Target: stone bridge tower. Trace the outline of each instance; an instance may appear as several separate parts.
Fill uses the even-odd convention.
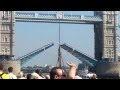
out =
[[[16,61],[12,60],[12,57],[14,57],[14,38],[15,22],[15,11],[0,11],[0,62],[2,62],[4,66],[4,71],[7,72],[7,68],[10,66],[12,66],[14,69],[14,73],[17,74],[20,70],[20,65],[19,61]]]
[[[14,55],[13,48],[14,44],[13,46],[14,40],[12,39],[14,39],[13,35],[14,37],[14,32],[15,18],[15,12],[11,11],[0,11],[0,60],[11,60]]]
[[[118,12],[116,11],[95,11],[94,14],[96,17],[97,15],[100,16],[103,20],[103,22],[101,23],[97,23],[94,25],[95,41],[95,58],[99,61],[96,67],[96,71],[97,75],[103,78],[107,76],[108,77],[112,78],[116,78],[120,77],[120,63],[117,58],[118,58],[117,56],[117,52],[116,48],[117,50],[116,39],[116,32],[118,29]]]
[[[95,58],[99,60],[107,61],[117,61],[116,46],[117,48],[116,43],[116,31],[118,28],[118,12],[116,11],[95,11],[94,13],[95,17],[96,15],[100,16],[103,20],[103,22],[101,23],[97,23],[94,25],[95,39]],[[114,59],[115,56],[115,60]]]

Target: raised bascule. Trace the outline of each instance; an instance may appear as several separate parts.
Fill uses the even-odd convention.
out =
[[[65,14],[62,12],[56,12],[55,14],[41,13],[27,13],[12,11],[0,11],[0,60],[1,62],[6,61],[13,62],[12,58],[14,57],[14,39],[15,23],[18,22],[35,22],[40,23],[38,22],[51,23],[60,23],[79,24],[93,24],[94,26],[95,45],[95,58],[91,58],[88,56],[76,50],[72,50],[73,48],[72,48],[65,44],[61,45],[61,47],[69,52],[88,65],[88,66],[93,67],[95,71],[99,77],[120,77],[120,71],[119,66],[120,68],[120,63],[118,60],[117,53],[116,36],[116,32],[118,29],[118,11],[94,11],[94,16],[76,15],[69,15]],[[16,63],[11,63],[14,64]],[[72,51],[71,53],[71,49]],[[18,62],[17,60],[16,62]]]

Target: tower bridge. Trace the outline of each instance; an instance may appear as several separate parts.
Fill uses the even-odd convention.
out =
[[[118,69],[120,66],[120,64],[117,58],[117,54],[116,49],[117,49],[116,42],[116,32],[118,29],[118,11],[94,11],[94,16],[78,15],[72,15],[64,14],[64,12],[57,12],[53,14],[43,13],[38,13],[34,12],[30,13],[26,13],[15,11],[0,11],[0,61],[4,61],[5,60],[9,61],[13,59],[11,58],[14,57],[14,45],[15,23],[18,22],[35,22],[40,23],[38,22],[51,23],[60,23],[79,24],[93,24],[94,26],[95,45],[95,49],[94,47],[95,53],[95,59],[98,60],[97,66],[96,67],[96,71],[98,75],[103,76],[110,76],[108,75],[115,76],[120,76],[120,70]],[[108,62],[111,60],[113,62]],[[106,63],[102,62],[104,61],[108,63]]]

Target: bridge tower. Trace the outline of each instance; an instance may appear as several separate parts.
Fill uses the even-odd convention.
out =
[[[96,15],[100,16],[103,20],[103,22],[101,23],[97,23],[94,25],[95,39],[95,58],[98,60],[111,61],[109,60],[113,61],[117,61],[116,46],[117,48],[116,43],[116,31],[118,28],[118,12],[116,11],[95,11],[94,13],[95,17]]]
[[[116,40],[116,32],[118,28],[118,12],[116,11],[95,11],[94,14],[95,16],[99,16],[101,17],[103,21],[102,23],[98,23],[94,24],[95,41],[95,58],[100,61],[99,62],[96,68],[96,71],[98,75],[103,76],[120,76],[120,69],[119,71],[120,66],[120,62],[118,62],[117,56],[117,52],[116,47],[117,49]]]
[[[14,55],[13,50],[14,52],[13,48],[13,44],[14,40],[12,39],[14,39],[13,35],[14,37],[14,32],[15,18],[15,12],[13,11],[0,11],[0,60],[11,60]]]
[[[0,61],[4,66],[4,71],[7,72],[7,68],[10,66],[12,66],[14,69],[13,73],[17,74],[20,70],[20,63],[21,62],[12,60],[12,57],[14,57],[14,49],[13,51],[14,47],[13,48],[14,44],[13,46],[14,40],[14,33],[15,27],[14,29],[15,23],[15,11],[0,11]]]

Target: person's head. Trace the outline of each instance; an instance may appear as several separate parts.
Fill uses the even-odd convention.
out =
[[[45,75],[46,80],[47,79],[50,79],[50,75]]]
[[[11,68],[10,66],[8,69],[8,72],[12,72],[13,70],[12,66]]]
[[[91,74],[87,74],[88,78],[91,79],[96,79],[97,75],[93,73]]]
[[[21,70],[18,74],[18,78],[19,78],[23,77],[24,74]]]
[[[96,73],[95,75],[94,73],[93,76],[89,79],[96,79],[97,77]]]
[[[27,74],[27,79],[31,79],[32,75],[31,74]]]
[[[3,70],[3,65],[4,64],[0,63],[0,70]]]
[[[40,74],[40,70],[38,69],[34,71],[38,74]]]
[[[62,68],[58,67],[53,67],[50,72],[50,79],[62,79],[64,74],[63,72],[64,72]]]

